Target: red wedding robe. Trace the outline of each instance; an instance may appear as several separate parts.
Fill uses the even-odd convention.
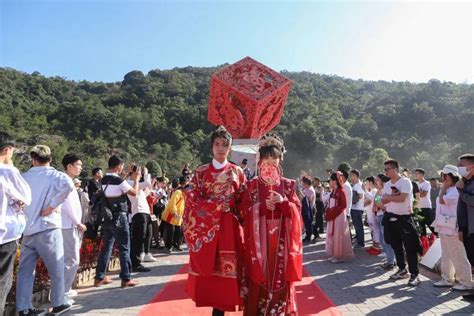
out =
[[[266,208],[265,201],[269,195],[269,187],[261,183],[259,179],[254,179],[247,183],[247,189],[242,195],[239,208],[244,216],[245,254],[245,262],[248,292],[246,297],[244,311],[244,315],[291,315],[296,314],[296,299],[294,282],[302,279],[302,232],[301,205],[296,193],[296,185],[294,181],[282,178],[279,186],[271,188],[284,197],[284,201],[276,206],[275,210],[271,211]]]
[[[325,214],[325,218],[327,222],[334,221],[339,215],[343,213],[347,206],[345,195],[345,194],[342,188],[338,188],[333,192],[332,192],[330,197],[335,199],[336,202],[334,206],[327,209]]]
[[[187,194],[183,226],[183,230],[187,245],[190,250],[190,266],[186,290],[198,307],[207,306],[213,307],[223,311],[235,311],[237,306],[242,306],[242,298],[241,291],[243,279],[243,271],[242,252],[243,244],[242,237],[243,233],[239,223],[239,215],[236,210],[236,202],[242,192],[245,181],[245,177],[242,169],[228,162],[222,169],[216,170],[211,163],[197,168],[193,180],[193,189]]]

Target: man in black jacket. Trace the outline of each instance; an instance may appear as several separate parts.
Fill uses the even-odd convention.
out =
[[[89,200],[91,201],[96,200],[92,198],[100,191],[100,182],[103,177],[103,172],[101,168],[95,168],[92,170],[92,174],[93,178],[89,180],[87,188],[87,191],[89,196]]]
[[[459,172],[462,178],[456,185],[459,192],[459,197],[457,211],[457,216],[459,235],[460,239],[464,244],[468,258],[472,266],[474,263],[474,217],[467,214],[474,214],[474,154],[465,154],[461,156],[460,155],[458,164]],[[471,294],[462,296],[469,301],[474,301],[474,294]]]

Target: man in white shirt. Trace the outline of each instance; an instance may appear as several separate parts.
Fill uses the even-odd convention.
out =
[[[423,220],[419,222],[421,230],[421,235],[424,236],[427,234],[426,227],[429,227],[432,233],[434,233],[434,228],[430,226],[434,219],[435,215],[432,210],[431,193],[431,187],[430,183],[425,178],[425,170],[421,168],[415,169],[415,174],[419,191],[420,199],[418,204],[421,210],[421,214],[423,218]]]
[[[385,174],[391,179],[384,186],[382,199],[382,203],[386,206],[386,212],[384,222],[388,234],[385,236],[385,240],[392,246],[396,256],[396,262],[399,270],[389,278],[396,280],[410,277],[408,285],[415,286],[419,284],[418,253],[421,255],[422,251],[421,245],[412,215],[413,191],[411,180],[401,176],[399,172],[399,163],[395,160],[387,160],[384,164],[384,168]],[[407,259],[410,276],[406,268],[405,257],[405,252]]]
[[[80,261],[80,250],[82,242],[82,236],[87,228],[82,222],[82,208],[77,190],[72,190],[61,206],[63,245],[64,247],[64,266],[65,300],[70,304],[75,303],[71,298],[77,295],[77,291],[71,290],[73,285]],[[79,176],[82,170],[82,162],[77,155],[71,153],[65,155],[62,160],[63,167],[72,184],[75,177]]]
[[[52,313],[57,314],[62,313],[70,309],[71,305],[64,301],[64,254],[62,229],[61,206],[74,189],[72,182],[65,173],[61,172],[50,166],[52,155],[50,148],[43,145],[35,145],[30,152],[33,167],[23,174],[23,177],[32,189],[32,203],[24,210],[27,220],[26,227],[23,235],[20,260],[18,270],[16,292],[16,309],[20,315],[30,315],[35,313],[32,304],[32,296],[34,280],[34,272],[39,257],[41,257],[51,278],[51,300],[53,308]]]
[[[31,191],[29,186],[23,178],[17,168],[14,167],[12,158],[14,153],[15,148],[13,140],[5,133],[0,133],[0,234],[0,315],[3,315],[6,298],[10,290],[12,284],[14,263],[18,246],[18,242],[25,227],[26,219],[22,209],[31,203]]]
[[[355,249],[360,248],[364,248],[365,244],[364,228],[363,224],[364,202],[364,190],[362,186],[362,182],[360,180],[360,173],[358,169],[353,169],[350,174],[351,178],[353,196],[352,197],[352,204],[347,206],[351,207],[351,216],[352,220],[356,233],[356,244],[354,247]]]
[[[152,230],[151,222],[150,209],[147,200],[147,196],[152,190],[151,176],[146,168],[143,168],[143,179],[140,180],[137,195],[128,195],[131,205],[132,218],[131,221],[132,226],[131,243],[131,254],[132,272],[148,272],[151,270],[141,265],[141,261],[148,262],[156,261],[149,250],[150,246]],[[128,184],[133,185],[134,181],[129,177]]]

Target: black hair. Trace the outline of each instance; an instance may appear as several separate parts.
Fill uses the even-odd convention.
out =
[[[384,165],[389,165],[393,168],[399,169],[400,167],[399,168],[399,163],[398,161],[393,159],[389,159],[384,162]]]
[[[179,184],[179,178],[175,178],[173,179],[171,184],[173,189],[174,189],[178,188]]]
[[[366,178],[366,181],[371,182],[373,184],[375,184],[375,178],[372,176],[370,176]]]
[[[377,177],[381,179],[383,183],[385,183],[389,181],[390,179],[390,178],[383,174],[378,174]]]
[[[357,169],[352,169],[351,172],[351,174],[353,174],[357,176],[359,179],[360,177],[360,171]]]
[[[344,170],[340,170],[339,173],[340,171],[345,178],[347,180],[349,177],[348,171]]]
[[[285,152],[284,142],[277,134],[273,133],[268,133],[261,137],[260,142],[259,155],[259,159],[262,159],[270,157],[276,159],[283,160],[283,156]]]
[[[454,174],[449,173],[447,174],[443,174],[446,176],[450,177],[454,185],[455,184],[461,179],[459,177],[452,175]]]
[[[340,183],[339,182],[338,178],[337,173],[332,173],[330,177],[330,180],[335,181],[336,181],[338,188],[342,188]],[[346,173],[347,175],[347,170]]]
[[[164,177],[163,176],[158,176],[160,177],[156,177],[156,180],[159,182],[163,182],[161,183],[165,182],[164,179]]]
[[[282,157],[282,153],[280,149],[277,146],[273,145],[269,145],[271,146],[267,146],[261,147],[259,149],[259,157],[260,159],[264,159],[270,157],[276,159],[281,159]]]
[[[62,160],[62,164],[65,170],[68,168],[66,167],[70,164],[73,164],[78,161],[81,160],[76,154],[72,153],[69,153],[65,155]]]
[[[0,132],[0,151],[8,147],[15,147],[15,145],[13,140],[8,134],[4,132]]]
[[[314,177],[314,181],[318,181],[321,182],[320,178],[318,177]]]
[[[121,165],[125,162],[124,161],[120,156],[116,155],[112,155],[109,159],[108,161],[108,165],[109,169],[113,169],[120,165]]]
[[[415,172],[422,173],[420,174],[425,175],[425,170],[422,168],[417,168],[416,167]]]
[[[92,172],[92,176],[95,176],[98,172],[102,171],[102,169],[98,167],[97,167],[93,169]]]
[[[307,177],[303,177],[302,181],[303,183],[309,185],[309,187],[312,183],[311,179]]]
[[[232,136],[231,135],[224,126],[218,126],[215,131],[211,134],[211,148],[213,147],[214,143],[217,138],[221,138],[225,140],[226,145],[230,145],[232,140]]]
[[[431,177],[429,181],[436,181],[439,179],[433,177],[432,179]]]
[[[182,185],[186,184],[187,180],[187,178],[183,176],[179,177],[179,184]]]

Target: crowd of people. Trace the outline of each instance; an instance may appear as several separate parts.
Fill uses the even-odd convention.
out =
[[[474,154],[465,154],[460,156],[457,165],[445,165],[440,174],[428,181],[425,177],[426,171],[421,168],[415,169],[415,179],[411,179],[411,172],[407,169],[401,169],[398,160],[387,160],[384,164],[384,172],[374,176],[368,176],[362,182],[360,171],[356,169],[349,170],[346,165],[341,165],[336,172],[328,170],[329,179],[321,184],[321,180],[305,174],[300,178],[300,194],[302,201],[302,212],[305,230],[304,242],[317,242],[321,237],[323,221],[319,214],[324,213],[327,228],[326,239],[326,251],[329,262],[336,263],[354,259],[354,249],[366,248],[364,229],[364,222],[369,228],[372,239],[372,246],[366,251],[384,258],[380,268],[387,270],[399,269],[389,277],[394,280],[409,278],[408,284],[414,286],[420,284],[418,263],[423,251],[421,239],[427,236],[429,228],[432,234],[440,238],[442,251],[441,262],[442,279],[432,285],[439,287],[452,287],[453,290],[468,291],[474,290],[474,284],[472,280],[473,255],[474,209]],[[473,299],[471,295],[465,297]]]
[[[82,170],[82,159],[74,153],[65,154],[61,162],[63,171],[51,167],[52,153],[46,145],[36,145],[30,151],[32,168],[21,174],[13,165],[14,141],[5,134],[0,134],[0,194],[1,198],[0,240],[0,315],[3,310],[13,277],[13,265],[19,248],[20,256],[16,283],[16,308],[19,315],[38,315],[47,312],[33,307],[32,298],[35,265],[41,256],[51,278],[51,314],[59,314],[70,309],[78,292],[72,289],[79,265],[82,240],[100,235],[102,243],[97,261],[94,286],[98,287],[113,282],[105,275],[115,242],[119,250],[121,288],[134,287],[139,283],[130,276],[132,272],[146,273],[151,270],[141,263],[156,261],[149,248],[156,247],[165,253],[182,252],[184,242],[190,251],[190,268],[187,291],[197,306],[212,306],[214,316],[234,310],[235,306],[243,306],[246,315],[254,315],[258,311],[296,313],[294,282],[301,279],[302,243],[316,242],[325,238],[327,260],[335,264],[354,259],[358,249],[366,249],[371,254],[383,257],[382,269],[391,270],[398,268],[389,278],[395,280],[408,278],[408,285],[419,285],[419,256],[423,253],[420,238],[431,232],[440,238],[442,250],[441,265],[442,279],[433,285],[465,291],[474,289],[471,270],[474,260],[474,154],[460,156],[457,166],[446,165],[439,176],[426,180],[424,169],[416,169],[413,181],[409,170],[402,170],[397,160],[386,160],[382,173],[362,179],[360,171],[341,165],[336,171],[328,170],[327,179],[305,175],[295,182],[281,176],[281,163],[285,150],[282,141],[275,135],[263,137],[259,145],[260,160],[256,172],[251,172],[245,159],[239,167],[227,160],[232,140],[226,129],[219,128],[211,136],[213,162],[191,171],[188,164],[170,184],[166,177],[151,175],[146,168],[132,164],[126,170],[124,159],[113,154],[108,161],[108,169],[94,168],[89,181],[82,183],[78,178]],[[368,225],[373,245],[368,249],[363,223]],[[246,282],[240,283],[246,274]]]
[[[70,309],[77,293],[73,288],[80,261],[80,251],[83,238],[95,239],[99,233],[103,243],[98,256],[94,286],[99,287],[112,281],[105,275],[115,242],[119,251],[121,288],[133,287],[139,283],[131,278],[131,272],[150,272],[141,262],[156,262],[150,250],[151,245],[165,252],[182,251],[183,236],[181,227],[184,210],[184,191],[188,187],[191,171],[185,167],[181,176],[173,180],[170,186],[166,177],[152,177],[146,168],[133,165],[124,172],[124,162],[117,154],[110,157],[105,175],[101,168],[93,168],[91,179],[83,184],[78,178],[82,170],[82,161],[77,155],[70,153],[65,155],[61,162],[64,170],[60,171],[51,166],[52,152],[48,146],[37,145],[30,149],[31,168],[22,174],[14,167],[12,158],[15,150],[15,142],[3,133],[0,137],[0,192],[2,204],[0,223],[0,314],[3,314],[6,298],[12,285],[14,261],[19,248],[20,256],[16,282],[16,308],[19,315],[40,315],[48,311],[32,307],[32,298],[36,264],[40,256],[51,278],[51,314],[60,314]],[[101,198],[106,202],[110,217],[99,222],[93,216],[93,208]]]

